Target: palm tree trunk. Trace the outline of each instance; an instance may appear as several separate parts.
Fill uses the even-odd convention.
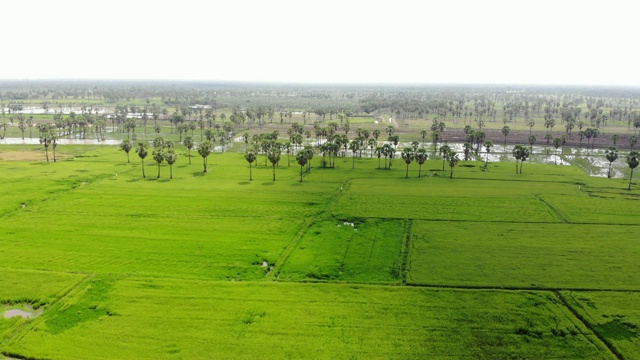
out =
[[[160,178],[160,163],[158,163],[158,173],[157,178]]]
[[[48,152],[48,148],[46,146],[45,148],[46,158],[47,162],[49,162]]]
[[[450,170],[450,179],[452,179],[453,173],[453,167],[451,167]]]
[[[409,165],[407,162],[406,167],[406,174],[405,178],[408,178],[408,173]]]
[[[143,178],[146,178],[144,164],[144,159],[142,159],[142,170]]]
[[[252,164],[250,163],[249,162],[250,166],[250,181],[252,181]]]
[[[273,166],[273,179],[274,183],[276,181],[275,164]]]
[[[633,170],[635,169],[631,168],[631,174],[629,183],[628,190],[631,190],[631,186],[633,175]]]
[[[188,155],[189,161],[189,165],[191,165],[191,160],[190,149],[188,149]]]
[[[421,175],[421,168],[422,164],[419,164],[419,176],[418,176],[420,179]]]
[[[172,165],[170,165],[170,179],[172,179]]]
[[[303,182],[303,165],[301,165],[300,176],[300,182]]]

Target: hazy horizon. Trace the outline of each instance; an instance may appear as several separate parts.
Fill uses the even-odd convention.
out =
[[[634,13],[640,6],[630,1],[610,1],[606,7],[589,6],[577,1],[544,1],[528,4],[494,0],[479,2],[466,0],[443,2],[396,1],[393,6],[362,1],[308,3],[286,0],[263,2],[252,0],[205,4],[192,0],[182,1],[180,7],[145,1],[113,1],[106,7],[87,8],[86,3],[75,0],[63,0],[56,2],[37,1],[33,3],[10,2],[4,6],[6,13],[21,15],[3,18],[0,28],[6,34],[18,34],[5,38],[0,80],[88,80],[232,82],[298,84],[428,85],[609,86],[638,87],[640,79],[632,46],[635,42]]]

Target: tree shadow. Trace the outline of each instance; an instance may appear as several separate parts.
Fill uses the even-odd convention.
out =
[[[237,185],[248,185],[252,183],[249,181],[242,181],[237,183],[239,184]]]

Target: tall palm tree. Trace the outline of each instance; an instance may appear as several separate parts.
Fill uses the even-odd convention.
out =
[[[406,174],[405,178],[408,178],[408,172],[410,163],[413,161],[414,157],[414,152],[412,148],[407,147],[405,148],[404,148],[401,154],[401,158],[405,161],[406,165]]]
[[[308,160],[308,153],[305,151],[300,151],[296,156],[297,163],[300,165],[300,182],[304,181],[303,180],[303,167],[307,164]]]
[[[170,167],[170,179],[172,179],[172,168],[173,164],[177,161],[178,156],[173,149],[169,149],[165,155],[165,158]]]
[[[612,163],[618,159],[618,151],[616,147],[609,147],[606,151],[606,155],[605,153],[606,158],[609,162],[608,174],[608,178],[611,178],[611,175]]]
[[[528,138],[528,141],[530,145],[530,152],[533,153],[532,147],[535,143],[537,140],[535,136],[534,135],[530,135]]]
[[[191,158],[190,151],[192,150],[195,145],[193,140],[192,137],[187,136],[184,140],[184,144],[186,147],[188,151],[189,164],[191,165]]]
[[[250,150],[245,154],[245,158],[248,163],[249,163],[250,167],[250,181],[252,181],[252,164],[256,159],[257,158],[256,153],[251,150]]]
[[[557,165],[557,150],[562,146],[563,142],[562,138],[558,138],[560,137],[553,139],[553,145],[555,149],[554,154],[554,165]]]
[[[459,161],[458,155],[457,155],[455,151],[452,151],[448,153],[448,163],[450,167],[450,178],[454,177],[453,176],[453,169],[457,164]]]
[[[442,171],[444,171],[445,167],[445,163],[450,155],[448,154],[452,152],[452,149],[446,144],[445,144],[440,147],[439,151],[442,157],[443,161],[442,167]]]
[[[160,178],[160,167],[161,163],[165,160],[165,154],[162,148],[155,148],[152,154],[155,161],[157,162],[158,166],[158,173],[157,178]]]
[[[207,173],[207,167],[208,157],[212,151],[213,145],[211,141],[205,141],[201,143],[198,146],[197,150],[203,159],[204,170],[203,173]]]
[[[633,174],[633,170],[639,165],[640,161],[640,152],[633,150],[635,151],[630,151],[627,156],[626,161],[628,165],[631,170],[630,180],[629,183],[628,190],[631,190],[631,186]]]
[[[507,135],[508,136],[510,132],[510,127],[505,125],[502,129],[501,131],[504,136],[504,147],[506,148]]]
[[[281,150],[279,145],[275,144],[274,146],[271,146],[267,155],[270,162],[271,162],[273,170],[273,181],[276,181],[276,174],[275,170],[280,160],[281,154]]]
[[[354,139],[348,144],[349,148],[352,152],[352,169],[356,168],[355,167],[355,159],[357,155],[357,153],[360,149],[360,143],[358,140]]]
[[[146,178],[144,166],[144,160],[147,156],[148,155],[147,144],[143,142],[139,142],[138,144],[137,151],[138,156],[141,158],[142,164],[142,170],[143,178]]]
[[[489,140],[484,143],[484,147],[486,151],[485,170],[489,171],[488,170],[488,157],[492,147],[493,147],[493,142],[490,140]]]
[[[428,157],[426,149],[422,148],[421,148],[419,149],[418,149],[415,155],[415,158],[419,165],[419,179],[421,176],[421,168],[422,166],[426,161]]]

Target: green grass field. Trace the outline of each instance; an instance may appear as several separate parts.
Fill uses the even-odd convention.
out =
[[[202,159],[193,151],[193,165],[188,165],[186,150],[180,147],[172,181],[165,163],[157,180],[157,164],[149,157],[145,162],[146,179],[142,178],[141,163],[133,151],[129,165],[123,152],[114,146],[60,146],[58,163],[41,162],[39,146],[0,146],[0,168],[0,283],[0,310],[39,308],[43,314],[33,319],[0,318],[0,353],[10,357],[43,359],[124,358],[136,359],[217,358],[537,358],[637,358],[640,321],[636,310],[640,253],[636,239],[638,190],[627,191],[624,180],[590,178],[576,167],[524,164],[524,174],[515,174],[512,163],[492,163],[486,173],[478,162],[461,162],[451,180],[439,160],[428,160],[419,179],[417,165],[411,164],[408,180],[399,159],[391,170],[377,170],[378,158],[358,158],[353,169],[351,158],[338,158],[336,168],[318,168],[321,156],[313,157],[313,169],[299,182],[299,166],[282,156],[275,183],[262,154],[249,182],[249,165],[237,150],[209,155],[209,173],[202,174]]]

